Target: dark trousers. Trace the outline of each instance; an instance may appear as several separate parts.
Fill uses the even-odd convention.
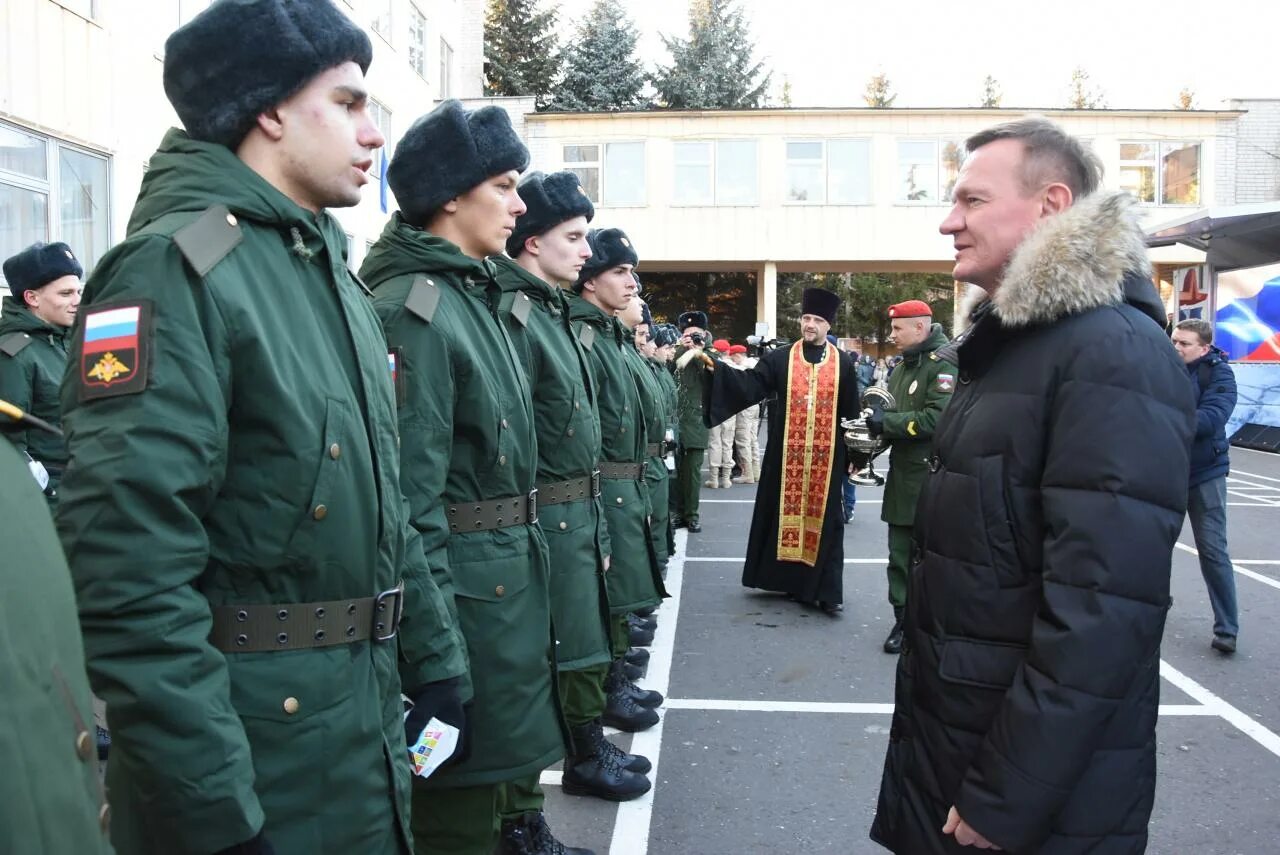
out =
[[[681,446],[677,452],[677,476],[679,483],[681,514],[686,521],[699,519],[700,473],[705,452],[703,448],[689,448]]]
[[[905,606],[907,597],[907,580],[909,556],[913,529],[909,526],[901,526],[889,524],[888,529],[889,561],[887,570],[888,584],[888,600],[896,610]]]

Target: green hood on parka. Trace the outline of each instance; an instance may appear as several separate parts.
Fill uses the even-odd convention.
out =
[[[429,270],[442,273],[454,273],[461,277],[480,280],[492,279],[495,273],[491,262],[472,258],[462,253],[456,245],[446,239],[407,224],[400,212],[395,212],[387,223],[382,233],[367,254],[360,268],[360,275],[366,282],[382,282],[394,277]]]

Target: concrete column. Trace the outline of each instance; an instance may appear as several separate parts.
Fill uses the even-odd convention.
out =
[[[758,270],[757,301],[757,321],[763,321],[769,324],[769,337],[777,337],[777,267],[775,262],[768,261]]]

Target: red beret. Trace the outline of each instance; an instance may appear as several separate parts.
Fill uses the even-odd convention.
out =
[[[728,341],[724,339],[717,339],[713,341],[712,346],[716,351],[723,353],[729,352],[730,346]]]
[[[920,300],[908,300],[889,307],[888,313],[889,319],[900,318],[931,317],[932,313],[928,304]]]
[[[747,353],[747,349],[745,345],[737,344],[732,344],[729,349],[729,354]]]

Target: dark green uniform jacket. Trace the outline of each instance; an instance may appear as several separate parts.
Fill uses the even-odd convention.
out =
[[[677,442],[685,448],[706,449],[708,444],[709,429],[704,422],[705,398],[709,393],[711,381],[704,362],[696,357],[687,361],[681,360],[690,350],[682,346],[677,348],[673,366],[677,389]],[[719,358],[713,349],[704,347],[703,352],[714,359]]]
[[[62,422],[59,389],[66,367],[69,330],[40,320],[18,297],[4,297],[0,324],[0,398],[55,426]],[[60,472],[68,459],[64,439],[44,431],[8,425],[2,431],[18,448],[50,468],[51,486],[55,486]]]
[[[554,686],[547,544],[538,525],[529,523],[478,531],[452,532],[448,507],[528,495],[535,485],[537,447],[530,391],[510,339],[494,314],[500,295],[492,263],[470,258],[448,241],[409,225],[396,213],[366,258],[360,272],[376,293],[375,305],[399,363],[402,484],[431,569],[455,611],[466,642],[475,701],[469,717],[473,750],[466,762],[447,767],[423,782],[426,787],[462,787],[504,782],[539,773],[564,755],[564,744]],[[405,306],[415,290],[435,303],[429,312],[410,300],[430,321]]]
[[[669,421],[664,390],[657,377],[654,363],[640,354],[635,347],[624,348],[636,376],[646,425],[646,480],[650,498],[650,534],[656,561],[661,571],[665,571],[669,557],[666,545],[666,533],[669,522],[669,474],[661,452],[665,449],[664,441]]]
[[[896,400],[895,411],[885,413],[883,437],[890,442],[890,471],[885,488],[881,519],[893,525],[909,526],[913,524],[918,496],[928,469],[928,461],[935,426],[950,399],[957,377],[956,369],[952,364],[937,358],[936,351],[949,342],[940,324],[933,324],[929,335],[924,342],[904,351],[902,362],[892,371],[887,388]]]
[[[170,131],[152,158],[123,243],[107,254],[86,286],[62,395],[71,462],[64,477],[56,521],[75,581],[92,685],[106,702],[113,743],[107,778],[113,806],[112,839],[120,853],[206,853],[246,840],[263,826],[278,853],[408,852],[409,772],[400,690],[464,673],[465,665],[447,610],[425,563],[401,493],[393,395],[383,337],[369,297],[346,268],[344,232],[330,216],[301,209],[247,167],[229,150]],[[402,580],[406,591],[398,644],[365,642],[280,652],[222,653],[210,644],[211,606],[304,603],[374,596]],[[106,306],[142,306],[136,352],[120,351],[120,361],[147,370],[121,388],[88,388],[80,358],[88,317]]]
[[[109,819],[99,778],[93,731],[93,712],[71,579],[45,503],[20,454],[0,443],[0,541],[6,553],[0,564],[0,685],[4,689],[0,708],[0,756],[5,760],[5,773],[0,779],[0,853],[68,853],[102,855],[112,852],[106,835]]]
[[[565,292],[528,272],[504,255],[492,258],[502,292],[499,313],[511,337],[531,388],[538,450],[537,484],[544,485],[591,476],[600,458],[601,443],[596,398],[585,354],[570,328],[568,298]],[[587,499],[539,507],[539,521],[550,551],[551,604],[557,644],[556,656],[559,669],[568,672],[607,662],[611,659],[607,627],[609,613],[600,540],[604,525],[600,499]]]
[[[619,320],[577,295],[569,300],[573,331],[586,351],[598,397],[602,445],[602,461],[644,463],[647,435],[639,388],[624,347],[634,351]],[[607,551],[611,556],[610,570],[606,573],[610,606],[615,615],[659,604],[666,594],[652,547],[649,520],[651,509],[649,491],[645,480],[602,479],[602,493],[608,537]]]

